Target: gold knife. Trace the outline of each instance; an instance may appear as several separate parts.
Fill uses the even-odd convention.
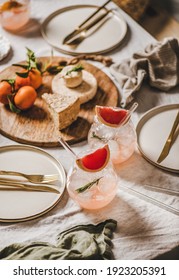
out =
[[[1,187],[12,187],[12,190],[17,188],[17,189],[21,188],[21,190],[35,191],[50,192],[56,193],[59,194],[60,192],[55,187],[51,186],[41,185],[37,184],[37,185],[28,184],[20,182],[14,180],[10,180],[2,179],[0,181],[0,189],[1,191]]]
[[[159,157],[157,160],[158,163],[160,163],[166,158],[169,153],[171,147],[173,143],[174,137],[175,132],[179,124],[179,111],[178,111],[177,115],[173,124],[172,128],[168,137],[163,148]]]
[[[87,26],[86,27],[82,27],[87,23],[91,19],[101,10],[110,2],[113,0],[108,0],[86,19],[78,26],[69,34],[64,38],[62,43],[65,44],[69,41],[74,37],[80,33],[87,28]],[[88,26],[88,29],[89,31],[89,28],[90,28],[96,24],[98,23],[94,21],[95,22],[91,22],[94,24],[89,27]],[[99,19],[102,20],[102,19],[103,18]],[[105,15],[106,17],[106,14]],[[98,21],[99,23],[99,20]]]

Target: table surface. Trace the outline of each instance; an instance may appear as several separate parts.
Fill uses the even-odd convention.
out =
[[[179,221],[177,216],[147,202],[133,196],[120,189],[120,185],[124,185],[132,187],[173,206],[176,208],[178,203],[177,198],[164,194],[154,193],[142,189],[145,184],[157,185],[177,189],[179,180],[177,175],[165,172],[153,166],[144,159],[136,148],[134,155],[126,162],[117,167],[117,171],[119,178],[119,187],[117,195],[113,201],[105,208],[95,211],[87,211],[82,209],[71,199],[66,192],[63,199],[53,210],[41,217],[31,221],[14,224],[6,224],[0,223],[0,248],[15,242],[49,241],[55,244],[57,234],[66,229],[79,224],[97,223],[109,218],[117,220],[118,225],[113,240],[114,247],[113,250],[115,259],[152,259],[163,253],[171,250],[179,244]],[[26,52],[25,47],[35,50],[37,56],[48,56],[51,52],[51,48],[43,39],[40,32],[39,27],[44,18],[57,9],[74,4],[73,0],[63,0],[59,1],[51,0],[31,0],[31,20],[26,31],[18,35],[12,34],[1,29],[0,32],[10,40],[12,47],[12,53],[8,58],[0,62],[0,70],[15,62],[23,60]],[[129,31],[125,39],[119,47],[108,54],[117,62],[129,57],[136,51],[142,49],[148,44],[156,40],[126,14],[112,3],[108,6],[114,7],[121,13],[127,22]],[[133,122],[136,125],[140,117],[148,110],[155,106],[174,103],[179,103],[179,88],[174,89],[168,93],[162,92],[144,85],[136,95],[135,100],[140,104],[137,110],[133,115]],[[61,162],[67,173],[73,161],[66,152],[61,148],[43,149],[52,155]],[[0,146],[18,144],[0,135]],[[73,146],[74,151],[77,153],[81,150],[87,147],[87,141]],[[111,77],[109,69],[97,62],[93,63],[107,73]],[[96,4],[96,0],[91,0],[89,4]],[[81,4],[81,1],[75,0],[75,4]],[[104,1],[99,0],[98,5],[102,4]],[[53,52],[57,55],[63,55],[55,51]],[[87,5],[90,1],[83,1]]]

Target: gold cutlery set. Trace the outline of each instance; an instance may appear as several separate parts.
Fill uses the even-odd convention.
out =
[[[64,38],[63,43],[64,44],[69,45],[71,46],[80,44],[87,36],[87,31],[88,31],[93,27],[97,25],[97,24],[101,22],[103,24],[102,20],[106,18],[106,16],[112,11],[110,10],[106,10],[106,8],[104,12],[102,12],[98,17],[94,17],[101,11],[102,11],[109,2],[111,2],[111,0],[108,0],[86,19],[69,34]]]
[[[10,171],[4,171],[0,170],[0,174],[2,177],[0,176],[0,190],[8,190],[15,191],[19,190],[24,191],[36,191],[51,192],[59,194],[59,190],[57,189],[55,185],[49,185],[52,183],[58,180],[60,175],[56,174],[45,175],[35,174],[26,174],[18,172]],[[26,179],[27,180],[9,179],[9,176],[22,177]],[[27,183],[30,182],[31,184]]]

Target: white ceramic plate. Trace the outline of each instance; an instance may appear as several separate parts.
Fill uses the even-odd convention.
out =
[[[93,13],[98,7],[93,5],[78,5],[74,6],[66,7],[55,12],[47,17],[43,23],[41,31],[44,38],[51,45],[60,51],[65,53],[74,55],[83,53],[88,54],[95,54],[107,52],[113,49],[119,45],[125,36],[127,31],[127,25],[123,18],[122,18],[120,14],[113,10],[104,20],[101,24],[89,31],[89,36],[75,48],[62,44],[64,38],[86,19],[89,15]]]
[[[48,192],[26,191],[9,191],[0,190],[0,222],[15,222],[33,219],[47,212],[53,208],[60,200],[65,189],[66,179],[65,173],[63,168],[61,164],[54,158],[50,155],[41,149],[30,146],[22,145],[13,145],[11,146],[6,146],[0,147],[0,170],[8,170],[19,171],[23,173],[32,174],[59,174],[59,180],[53,183],[60,192],[59,194]]]
[[[175,140],[172,146],[168,155],[159,165],[157,162],[157,160],[161,152],[170,132],[176,116],[179,109],[179,104],[170,104],[172,105],[167,105],[156,107],[144,114],[144,115],[140,120],[136,128],[138,145],[139,149],[144,157],[153,164],[159,167],[168,171],[179,173],[179,131]]]

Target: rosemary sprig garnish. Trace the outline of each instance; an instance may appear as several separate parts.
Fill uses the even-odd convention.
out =
[[[73,72],[79,72],[83,70],[84,69],[82,65],[77,65],[75,66],[70,70],[66,72],[66,75],[68,75],[72,73]]]
[[[75,190],[77,193],[81,193],[87,190],[88,189],[89,189],[95,184],[97,184],[98,186],[99,181],[102,177],[99,178],[94,180],[79,188]]]
[[[101,141],[105,142],[105,138],[99,136],[94,132],[92,132],[92,134],[91,138],[95,138]]]

